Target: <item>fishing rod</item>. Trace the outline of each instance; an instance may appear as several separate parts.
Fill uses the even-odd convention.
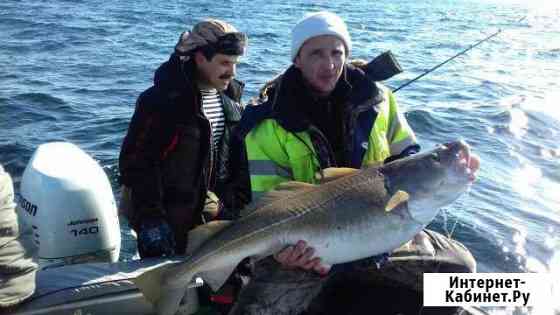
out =
[[[393,94],[394,93],[403,88],[418,80],[423,77],[436,70],[447,63],[464,54],[481,44],[500,34],[504,30],[500,29],[498,31],[482,39],[455,55],[449,58],[443,62],[435,66],[418,76],[412,79],[393,90]],[[523,21],[526,17],[524,16],[515,23],[519,23]]]

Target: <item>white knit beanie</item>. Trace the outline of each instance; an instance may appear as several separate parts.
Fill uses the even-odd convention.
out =
[[[325,11],[320,11],[322,12],[312,13],[297,23],[292,32],[291,56],[292,62],[296,57],[301,47],[307,40],[313,37],[324,35],[331,35],[336,36],[341,40],[342,40],[346,48],[346,55],[349,56],[351,50],[352,42],[345,23],[340,17],[333,13]]]

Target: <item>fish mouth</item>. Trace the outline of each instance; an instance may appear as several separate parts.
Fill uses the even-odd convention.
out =
[[[471,165],[470,161],[471,157],[471,150],[469,145],[465,141],[461,140],[457,141],[448,143],[442,145],[442,148],[447,152],[444,157],[451,172],[458,181],[462,182],[466,182],[470,184],[475,181],[475,177],[472,170],[469,165]]]

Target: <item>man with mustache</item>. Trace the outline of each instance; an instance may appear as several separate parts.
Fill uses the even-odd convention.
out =
[[[420,148],[413,133],[390,90],[375,81],[363,66],[356,66],[348,61],[352,43],[345,23],[337,15],[327,12],[319,12],[306,17],[295,26],[292,32],[291,59],[293,63],[285,72],[264,87],[256,106],[247,106],[239,127],[239,136],[245,141],[248,156],[251,187],[254,200],[285,181],[319,182],[316,174],[329,167],[343,167],[360,168],[366,165],[386,163],[418,152]],[[476,262],[464,246],[435,232],[426,231],[419,234],[412,242],[390,254],[332,267],[322,264],[320,257],[314,257],[314,251],[303,240],[269,258],[257,263],[252,281],[241,291],[238,302],[230,314],[298,314],[307,310],[308,314],[355,314],[386,313],[380,307],[388,301],[381,295],[370,295],[372,283],[395,283],[412,291],[422,291],[422,272],[474,272]],[[464,158],[474,180],[479,163],[476,155]],[[397,308],[389,313],[407,312]],[[393,296],[403,295],[402,289]],[[319,297],[307,308],[320,291]],[[399,306],[406,306],[410,301],[403,303]]]
[[[119,160],[120,180],[123,187],[123,200],[121,206],[138,236],[138,248],[141,258],[184,254],[187,242],[187,232],[195,226],[216,216],[219,211],[222,218],[236,217],[233,209],[240,209],[250,198],[245,152],[243,148],[230,146],[231,129],[237,124],[241,116],[240,100],[243,87],[242,83],[234,79],[237,65],[246,48],[247,42],[246,35],[237,31],[232,25],[219,20],[209,19],[196,24],[191,31],[182,33],[169,60],[160,66],[155,73],[154,85],[140,95],[126,136],[123,142]]]

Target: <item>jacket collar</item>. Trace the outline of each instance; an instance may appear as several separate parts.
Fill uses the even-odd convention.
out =
[[[273,102],[271,105],[272,115],[284,129],[294,132],[299,132],[307,130],[311,124],[308,116],[302,108],[312,111],[312,106],[316,106],[318,103],[330,101],[337,106],[344,106],[343,112],[349,114],[353,112],[367,110],[358,106],[378,95],[379,91],[376,85],[365,76],[362,71],[350,65],[345,65],[341,76],[332,94],[326,99],[320,100],[313,96],[308,85],[304,80],[302,76],[301,71],[294,66],[289,67],[270,89],[269,101]]]

